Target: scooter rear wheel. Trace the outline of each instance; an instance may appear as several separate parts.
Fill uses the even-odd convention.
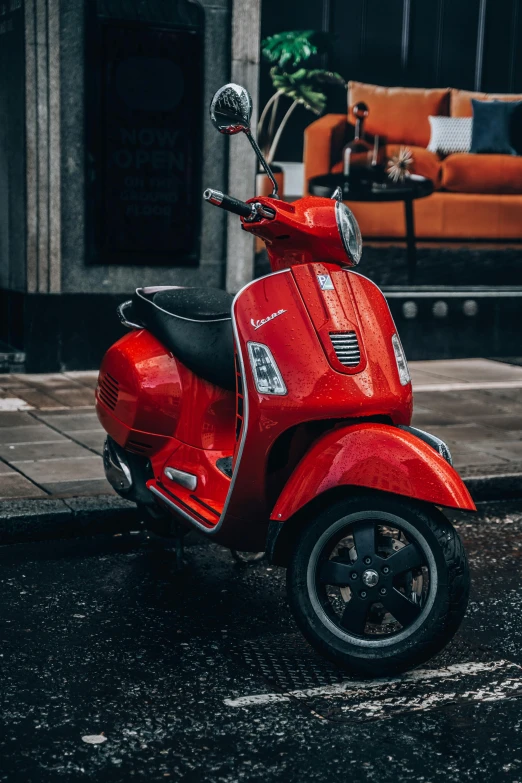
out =
[[[424,662],[442,649],[457,631],[466,610],[470,581],[467,558],[459,535],[440,511],[427,505],[368,493],[349,498],[333,505],[310,521],[295,542],[287,573],[287,588],[290,605],[299,628],[311,644],[322,654],[353,673],[368,676],[380,676],[401,672]]]

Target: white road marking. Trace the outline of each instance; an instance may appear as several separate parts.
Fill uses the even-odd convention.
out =
[[[22,410],[28,410],[33,409],[33,406],[29,405],[26,401],[19,398],[13,397],[11,397],[0,399],[0,412],[8,412]]]
[[[394,697],[378,700],[354,703],[340,710],[348,709],[352,717],[358,715],[367,718],[380,718],[404,712],[413,712],[429,710],[435,707],[456,702],[462,703],[469,702],[492,702],[511,698],[518,691],[522,696],[522,679],[507,678],[500,683],[494,682],[492,686],[473,690],[456,691],[444,693],[435,693],[423,694],[412,697]]]
[[[366,693],[381,690],[383,697],[387,690],[395,686],[412,685],[425,681],[452,680],[457,681],[465,677],[506,671],[510,669],[512,674],[513,670],[521,672],[520,680],[512,678],[504,680],[504,685],[512,690],[522,689],[522,667],[502,659],[490,662],[473,662],[454,664],[441,669],[421,669],[406,673],[398,677],[359,681],[351,680],[336,684],[306,689],[293,690],[285,693],[266,693],[234,698],[224,699],[224,705],[231,707],[252,707],[277,702],[287,702],[293,699],[308,699],[319,697],[361,696]],[[412,698],[399,696],[387,701],[401,702],[406,709],[406,703],[411,703],[413,710],[416,703],[423,704],[437,694],[431,695]],[[360,702],[355,709],[371,711],[376,709],[375,705],[384,703],[382,699],[378,702]],[[507,695],[496,696],[496,691],[490,691],[488,700],[496,700],[496,698],[507,698]],[[486,693],[484,689],[475,691],[464,691],[459,697],[466,693],[474,694]],[[440,694],[442,701],[449,694]],[[507,683],[517,683],[513,687]],[[453,693],[452,700],[457,697]],[[417,708],[427,709],[427,706]],[[354,709],[352,703],[350,709]]]
[[[424,392],[437,391],[441,392],[456,391],[483,390],[520,389],[522,389],[522,379],[516,379],[518,380],[494,381],[462,382],[448,382],[444,383],[438,382],[420,383],[416,385],[413,381],[413,392]]]

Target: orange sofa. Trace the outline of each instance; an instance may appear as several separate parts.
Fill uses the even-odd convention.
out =
[[[522,240],[522,156],[458,153],[443,157],[426,149],[430,139],[429,116],[472,117],[471,99],[522,100],[522,95],[486,94],[448,88],[438,89],[388,88],[351,81],[348,88],[348,114],[329,114],[312,123],[305,131],[304,160],[305,193],[310,179],[316,176],[342,171],[341,153],[348,136],[348,126],[354,122],[352,110],[354,103],[364,101],[370,109],[364,132],[371,136],[378,134],[385,142],[384,154],[388,159],[404,144],[412,150],[414,161],[412,171],[433,180],[436,189],[432,195],[414,202],[416,238],[439,240]],[[381,203],[347,202],[358,219],[364,238],[402,238],[405,234],[403,202]]]

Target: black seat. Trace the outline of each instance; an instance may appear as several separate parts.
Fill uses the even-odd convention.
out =
[[[133,300],[133,315],[187,367],[200,377],[216,385],[231,390],[235,390],[234,345],[231,315],[232,296],[223,290],[207,288],[156,287],[137,290]]]

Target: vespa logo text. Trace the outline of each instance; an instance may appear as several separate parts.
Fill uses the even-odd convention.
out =
[[[251,319],[251,323],[255,330],[256,330],[270,321],[281,315],[287,311],[283,309],[280,309],[264,319],[261,319],[254,321],[254,319]]]

